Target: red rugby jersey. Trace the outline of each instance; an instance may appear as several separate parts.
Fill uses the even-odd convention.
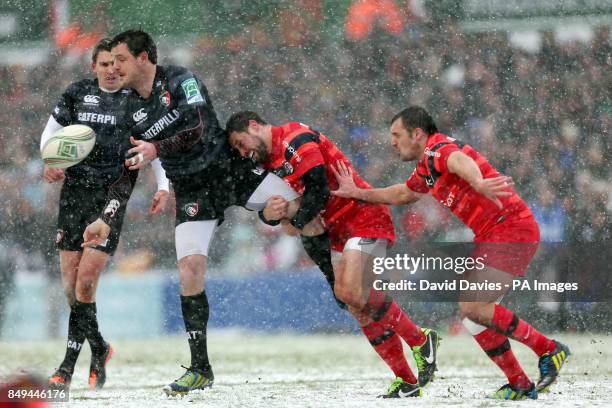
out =
[[[299,194],[303,194],[304,188],[301,178],[304,174],[314,167],[321,165],[325,166],[327,179],[330,191],[338,189],[338,183],[330,167],[335,166],[337,161],[341,160],[350,167],[354,174],[355,183],[361,188],[370,188],[369,184],[359,176],[346,157],[335,144],[322,134],[299,122],[290,122],[284,125],[272,127],[272,150],[269,158],[264,167],[271,170],[281,177],[296,190]],[[321,215],[327,227],[348,212],[357,204],[357,200],[338,197],[331,195]]]
[[[420,193],[431,193],[433,197],[449,209],[477,235],[485,232],[503,218],[515,216],[521,218],[530,216],[531,212],[523,200],[509,187],[513,194],[509,196],[499,196],[500,201],[503,205],[502,210],[491,200],[476,191],[463,179],[456,174],[450,172],[447,166],[448,157],[452,152],[461,151],[473,159],[479,167],[484,178],[492,178],[501,175],[483,156],[470,146],[444,134],[436,133],[428,138],[425,150],[422,158],[417,164],[411,176],[407,179],[406,184],[411,190]]]

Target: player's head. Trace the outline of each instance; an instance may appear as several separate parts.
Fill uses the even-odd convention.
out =
[[[249,111],[244,111],[233,114],[227,122],[226,129],[231,147],[237,150],[241,156],[249,158],[257,163],[263,163],[267,161],[270,152],[271,140],[270,125],[260,117],[257,113]]]
[[[437,127],[431,116],[424,108],[417,106],[410,106],[395,115],[392,119],[390,124],[391,142],[392,146],[398,151],[401,160],[406,161],[410,161],[419,159],[423,153],[429,136],[438,132]]]
[[[149,34],[141,30],[129,30],[116,35],[112,40],[111,44],[115,67],[120,77],[123,78],[125,86],[133,86],[141,78],[146,66],[157,65],[157,49],[155,43]]]
[[[99,86],[107,90],[114,91],[122,87],[122,82],[113,65],[113,58],[111,52],[111,38],[104,38],[98,42],[94,48],[92,55],[92,68],[98,80]]]

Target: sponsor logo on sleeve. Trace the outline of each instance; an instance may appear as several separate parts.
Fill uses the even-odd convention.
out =
[[[253,173],[257,175],[262,175],[265,171],[264,167],[258,166],[253,169],[252,170]]]
[[[133,119],[136,122],[140,122],[147,118],[147,114],[144,110],[144,108],[141,108],[132,115]]]
[[[107,206],[104,212],[104,214],[110,217],[114,217],[120,207],[120,204],[118,200],[114,199],[112,199]]]
[[[195,78],[189,78],[181,83],[181,87],[183,88],[186,98],[188,104],[191,104],[199,102],[205,102],[200,92],[199,87]]]

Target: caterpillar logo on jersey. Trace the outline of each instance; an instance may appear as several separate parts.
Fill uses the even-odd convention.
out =
[[[112,219],[115,215],[120,206],[120,202],[116,199],[112,199],[109,203],[104,211],[104,215],[109,215]]]
[[[167,91],[162,92],[160,96],[160,102],[166,107],[170,105],[171,98],[170,97],[170,93],[166,90]]]
[[[184,210],[187,215],[191,217],[193,217],[197,214],[199,210],[199,206],[198,203],[194,202],[193,203],[189,203],[184,206]]]
[[[67,344],[67,348],[72,349],[78,351],[81,349],[83,343],[79,343],[75,341],[69,340],[68,340]]]
[[[152,138],[156,136],[160,132],[164,129],[169,126],[174,122],[180,117],[180,112],[176,109],[174,109],[170,112],[169,112],[161,118],[153,125],[142,135],[143,139],[147,140]]]
[[[77,116],[78,120],[82,122],[86,122],[106,124],[110,124],[115,125],[116,123],[116,117],[113,115],[108,115],[89,112],[78,112]]]
[[[181,87],[183,88],[188,104],[191,104],[199,102],[205,102],[200,92],[199,87],[195,78],[189,78],[181,83]]]
[[[148,113],[144,112],[144,108],[141,108],[132,115],[133,119],[135,122],[139,122],[147,118],[147,114]]]
[[[99,103],[99,96],[93,95],[85,95],[83,100],[85,105],[93,105],[97,106]]]

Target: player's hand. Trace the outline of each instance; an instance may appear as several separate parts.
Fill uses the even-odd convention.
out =
[[[288,219],[285,219],[281,220],[281,226],[284,233],[291,236],[296,236],[300,235],[301,231],[293,226]]]
[[[287,211],[289,204],[282,196],[272,196],[268,201],[263,211],[263,214],[266,220],[272,221],[275,220],[279,220],[287,217]]]
[[[331,194],[336,196],[348,198],[355,198],[359,189],[356,185],[353,178],[353,174],[351,170],[342,160],[337,161],[335,168],[332,164],[331,169],[335,176],[339,184],[338,189],[331,191]]]
[[[62,180],[65,178],[64,171],[63,169],[50,168],[48,165],[44,165],[43,179],[47,182],[50,183],[57,182]]]
[[[508,176],[498,176],[498,177],[483,179],[472,184],[472,188],[494,202],[501,209],[504,207],[499,198],[500,196],[510,196],[514,193],[508,189],[514,185],[512,178]]]
[[[164,190],[157,191],[152,200],[151,206],[149,210],[149,215],[156,215],[164,211],[169,197],[169,191]]]
[[[307,224],[304,227],[301,231],[301,236],[311,237],[320,235],[324,233],[325,229],[321,221],[320,217],[316,217]]]
[[[136,140],[132,135],[129,140],[135,147],[128,150],[128,154],[133,155],[125,161],[125,166],[130,170],[136,170],[142,168],[144,165],[149,163],[157,157],[157,150],[153,144],[142,140]]]
[[[84,241],[81,247],[94,247],[105,243],[110,233],[111,229],[112,228],[99,218],[96,221],[88,225],[85,230],[83,234],[83,239]]]

